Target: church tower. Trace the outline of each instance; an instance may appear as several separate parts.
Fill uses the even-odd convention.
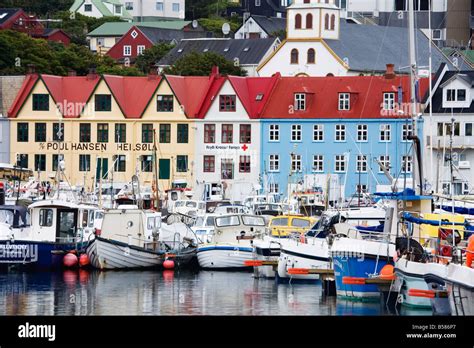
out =
[[[298,39],[339,39],[340,10],[335,4],[335,0],[293,0],[292,5],[287,8],[287,39],[291,40]]]

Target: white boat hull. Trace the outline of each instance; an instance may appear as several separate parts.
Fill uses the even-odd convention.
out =
[[[263,240],[254,240],[253,246],[254,248],[253,259],[263,261],[272,261],[277,262],[280,254],[281,245],[288,242],[288,239],[284,238],[278,238],[271,236],[264,236]],[[263,266],[254,267],[254,276],[257,278],[275,278],[276,272],[275,267],[271,265]]]
[[[118,243],[113,241],[105,240],[101,238],[97,238],[87,247],[87,254],[93,267],[103,270],[110,269],[144,268],[161,266],[164,259],[162,254],[161,254],[143,249],[141,250],[135,247],[130,247],[122,243]]]
[[[451,313],[453,315],[474,316],[474,269],[464,266],[456,264],[449,264],[447,270],[447,275],[446,280],[450,303]]]
[[[253,251],[252,247],[246,247],[230,245],[206,244],[198,247],[197,254],[198,262],[201,268],[210,269],[252,269],[248,266],[245,266],[244,261],[253,259]]]

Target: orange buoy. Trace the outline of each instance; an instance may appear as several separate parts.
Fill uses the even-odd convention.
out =
[[[473,267],[474,255],[474,235],[471,235],[468,241],[468,245],[466,249],[466,266],[470,268]]]
[[[381,270],[380,273],[380,278],[382,279],[386,279],[391,280],[395,279],[394,268],[394,266],[390,264],[386,264]]]
[[[173,269],[175,265],[174,261],[169,259],[166,259],[163,263],[163,267],[166,269]]]
[[[79,258],[79,265],[82,267],[84,267],[90,264],[90,262],[89,258],[87,254],[82,254]]]
[[[72,253],[68,253],[64,256],[63,261],[64,266],[69,267],[73,267],[77,265],[78,263],[78,259],[76,255]]]
[[[300,236],[300,243],[306,243],[306,238],[305,234],[302,233]]]

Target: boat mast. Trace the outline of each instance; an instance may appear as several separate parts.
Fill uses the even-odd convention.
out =
[[[412,156],[413,164],[413,188],[416,194],[422,194],[421,169],[420,157],[418,158],[419,151],[418,147],[420,143],[416,141],[417,131],[417,102],[416,93],[417,71],[415,43],[415,30],[414,7],[414,1],[408,1],[409,5],[408,21],[409,23],[409,46],[410,68],[410,82],[411,80],[410,88],[411,116],[412,122],[413,158]],[[420,182],[420,187],[417,186],[417,182]]]

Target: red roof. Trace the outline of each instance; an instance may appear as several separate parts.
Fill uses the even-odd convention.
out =
[[[180,76],[168,75],[165,77],[179,102],[182,107],[185,114],[188,118],[194,118],[198,112],[205,95],[211,83],[211,78],[206,76]]]
[[[146,109],[158,86],[162,78],[158,76],[148,77],[126,77],[120,76],[104,75],[104,79],[109,87],[115,99],[119,105],[126,118],[140,118]]]
[[[226,77],[223,77],[218,74],[211,74],[206,91],[207,93],[204,95],[202,100],[201,100],[199,109],[195,117],[200,119],[204,119],[210,107],[217,96],[221,88],[224,84],[227,79]]]
[[[381,115],[381,108],[384,92],[397,92],[400,85],[403,92],[402,97],[403,103],[409,103],[410,87],[410,76],[398,76],[393,79],[387,79],[383,76],[349,76],[347,77],[279,77],[273,92],[264,107],[261,118],[268,119],[280,118],[284,119],[305,118],[350,118],[372,119],[379,118],[404,118],[409,116],[399,114],[387,116]],[[350,111],[338,111],[338,104],[339,93],[351,93]],[[294,111],[294,93],[307,93],[305,111]],[[428,87],[428,79],[424,78],[420,80],[419,96],[423,96]],[[399,100],[396,95],[395,101]]]
[[[31,90],[38,80],[39,76],[35,74],[30,74],[26,76],[20,89],[8,111],[8,117],[13,118],[17,117],[18,113],[29,95]]]

